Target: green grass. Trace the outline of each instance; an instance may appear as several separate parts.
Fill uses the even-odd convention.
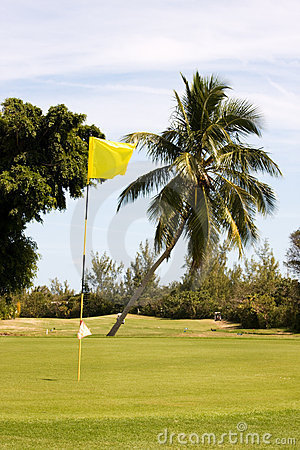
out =
[[[83,342],[81,383],[76,381],[78,340],[71,337],[77,329],[76,322],[57,323],[57,330],[46,336],[42,326],[54,324],[53,319],[32,320],[32,333],[36,332],[37,322],[41,327],[40,332],[45,337],[25,336],[0,336],[1,359],[0,364],[1,383],[0,398],[0,449],[129,449],[186,448],[177,441],[178,433],[197,433],[201,440],[202,433],[215,433],[218,439],[222,433],[236,432],[238,422],[247,423],[249,433],[271,433],[271,445],[260,444],[258,448],[279,448],[274,439],[296,438],[298,444],[284,445],[284,448],[299,448],[299,376],[300,371],[299,338],[294,336],[243,336],[221,333],[221,337],[212,337],[211,321],[165,321],[149,318],[129,318],[120,338],[88,337]],[[87,323],[96,334],[102,335],[114,318],[86,319]],[[167,429],[174,434],[172,444],[158,445],[157,435]],[[242,443],[233,446],[239,449],[258,446]],[[194,448],[209,448],[207,445],[187,445]],[[217,447],[232,448],[225,437],[225,444]],[[8,325],[2,322],[0,332]],[[194,337],[202,332],[206,337]],[[188,332],[182,333],[187,326]]]
[[[128,315],[125,326],[121,327],[118,333],[118,337],[175,337],[182,336],[186,337],[190,336],[199,337],[227,336],[228,334],[237,335],[241,333],[249,335],[277,335],[291,337],[300,337],[300,335],[291,334],[284,330],[280,329],[258,330],[250,330],[240,329],[239,325],[223,322],[215,322],[209,319],[201,320],[174,320],[134,315]],[[49,332],[48,336],[61,336],[75,337],[77,333],[79,325],[79,319],[53,319],[20,318],[13,320],[6,320],[0,321],[0,335],[39,336],[46,336],[46,332],[47,328]],[[93,317],[84,319],[85,323],[90,327],[94,336],[105,336],[115,321],[117,315],[108,315],[110,316]]]
[[[134,336],[138,337],[153,336],[177,336],[180,334],[200,334],[204,332],[211,332],[211,328],[217,329],[221,331],[227,324],[213,321],[214,320],[175,320],[163,319],[134,315],[129,315],[126,321],[126,325],[121,327],[117,336]],[[52,336],[76,336],[79,325],[79,319],[46,319],[24,318],[20,318],[13,320],[0,321],[0,333],[5,334],[39,336],[45,336],[46,328]],[[84,319],[85,323],[91,328],[94,336],[105,336],[116,319],[116,315],[108,315],[110,316],[94,317]]]

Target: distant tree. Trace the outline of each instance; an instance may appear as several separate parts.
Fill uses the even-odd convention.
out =
[[[92,291],[94,292],[103,298],[119,302],[123,292],[123,287],[122,274],[124,266],[122,262],[119,264],[107,255],[106,251],[101,257],[97,251],[96,253],[92,253],[91,269],[87,273],[86,280]]]
[[[45,116],[40,108],[16,98],[9,98],[2,103],[2,110],[0,114],[0,208],[1,212],[0,223],[1,246],[0,253],[0,295],[11,293],[29,286],[36,271],[38,256],[35,243],[24,234],[27,223],[33,220],[42,222],[42,215],[54,209],[62,210],[66,208],[66,192],[73,198],[79,198],[86,183],[88,146],[87,140],[90,133],[97,137],[104,137],[103,133],[95,126],[83,125],[86,115],[70,112],[65,105],[51,106]]]
[[[49,312],[49,308],[51,304],[52,298],[51,292],[47,286],[37,286],[30,292],[24,291],[18,298],[20,299],[21,307],[21,317],[50,317],[53,315]]]
[[[70,287],[67,280],[66,279],[62,285],[61,281],[60,283],[57,277],[51,280],[50,281],[50,290],[53,295],[61,296],[65,296],[74,295],[74,290],[70,288]]]
[[[274,295],[282,280],[282,276],[280,272],[279,263],[275,258],[272,250],[267,240],[256,251],[256,255],[249,260],[245,259],[244,286],[244,292],[248,295],[258,294],[261,295],[268,293],[268,295]]]
[[[236,286],[241,280],[242,270],[240,266],[236,264],[230,269],[227,267],[229,247],[228,243],[224,242],[223,244],[213,246],[206,254],[200,267],[195,270],[192,267],[190,259],[188,258],[185,266],[187,271],[183,278],[182,289],[199,290],[205,290],[213,298],[222,301],[229,298],[233,293]]]
[[[124,280],[124,284],[126,300],[128,301],[137,287],[140,285],[143,279],[153,265],[155,261],[155,253],[150,247],[149,241],[147,239],[144,245],[141,241],[139,246],[139,250],[137,252],[134,260],[130,264],[128,268],[125,273]],[[149,281],[146,288],[141,297],[141,300],[148,298],[156,294],[159,289],[159,277],[154,273],[152,277]]]
[[[286,256],[287,260],[286,260],[285,264],[299,279],[300,277],[300,227],[299,229],[292,233],[291,232],[290,239],[290,247],[287,252]]]

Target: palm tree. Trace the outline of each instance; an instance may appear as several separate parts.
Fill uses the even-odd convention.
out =
[[[270,186],[258,179],[255,175],[265,173],[272,176],[281,176],[280,169],[262,148],[257,148],[244,142],[245,136],[252,135],[261,136],[261,128],[262,118],[257,109],[246,100],[228,98],[226,92],[231,88],[215,77],[202,77],[196,71],[191,84],[182,76],[186,91],[181,98],[175,90],[176,106],[170,120],[170,126],[159,135],[145,132],[138,132],[127,135],[124,139],[128,142],[136,142],[140,149],[145,147],[150,158],[161,166],[139,177],[122,192],[119,198],[118,209],[129,202],[134,202],[138,197],[147,196],[154,192],[148,211],[149,218],[157,224],[154,243],[157,254],[161,254],[131,298],[121,315],[107,336],[114,336],[127,314],[141,294],[157,268],[170,254],[182,234],[187,242],[188,256],[194,269],[200,266],[208,246],[213,245],[220,233],[225,234],[231,247],[237,247],[241,256],[245,246],[256,241],[259,235],[255,222],[256,214],[269,215],[274,210],[276,201],[274,193]]]

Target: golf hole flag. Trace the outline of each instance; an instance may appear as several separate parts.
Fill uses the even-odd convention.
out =
[[[85,284],[84,276],[85,272],[85,260],[87,227],[88,209],[88,201],[89,183],[90,179],[111,179],[118,175],[125,175],[127,168],[127,166],[137,144],[131,144],[109,141],[90,136],[89,141],[88,166],[88,171],[86,191],[86,201],[85,214],[84,237],[83,253],[82,266],[82,286],[80,304],[80,326],[77,336],[79,340],[78,359],[78,371],[77,380],[80,381],[81,363],[81,348],[82,338],[91,335],[92,333],[82,320],[83,314],[83,305],[84,295],[83,288]]]
[[[82,320],[80,324],[80,326],[79,331],[77,335],[78,339],[81,339],[92,334],[88,327],[86,325]]]
[[[89,142],[88,172],[88,183],[91,178],[96,178],[109,179],[113,178],[117,175],[124,175],[126,172],[127,166],[131,157],[136,144],[131,144],[109,141],[94,137],[90,137]]]

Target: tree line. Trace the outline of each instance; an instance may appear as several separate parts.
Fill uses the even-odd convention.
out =
[[[184,275],[179,282],[175,281],[166,286],[161,286],[157,274],[153,277],[132,312],[152,316],[173,319],[195,319],[214,318],[215,311],[220,311],[223,319],[241,324],[242,328],[284,328],[300,332],[300,285],[297,280],[282,274],[272,251],[267,241],[257,249],[255,255],[239,264],[229,267],[228,262],[229,249],[227,244],[219,245],[209,252],[200,268],[196,271],[192,270],[191,259],[186,258]],[[102,256],[97,253],[93,254],[91,268],[86,275],[87,284],[84,305],[84,317],[112,314],[120,312],[153,263],[155,256],[147,240],[144,244],[140,244],[138,252],[128,268],[112,259],[105,252]],[[10,305],[0,300],[0,313],[3,318],[18,315],[22,317],[49,317],[66,318],[79,317],[80,296],[70,289],[67,282],[63,284],[54,278],[49,287],[41,286],[12,297]],[[290,258],[292,252],[296,253],[292,242],[287,255],[286,266],[294,268],[295,258]]]

